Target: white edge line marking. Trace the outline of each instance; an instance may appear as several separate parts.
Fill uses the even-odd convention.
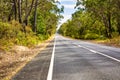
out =
[[[56,42],[56,38],[55,37],[53,50],[51,58],[50,65],[47,77],[47,80],[52,80],[53,70],[54,59],[55,49]]]
[[[79,46],[84,48],[94,53],[96,53],[106,57],[116,61],[119,62],[120,62],[120,60],[108,55],[102,53],[88,48],[86,47],[84,47],[80,45]]]

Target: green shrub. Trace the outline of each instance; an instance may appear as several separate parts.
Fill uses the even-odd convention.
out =
[[[17,22],[15,21],[10,22],[12,23],[6,23],[0,22],[0,38],[5,38],[9,39],[12,38],[16,38],[16,37],[20,30],[21,31],[22,30],[22,26]]]
[[[92,33],[86,33],[88,34],[84,35],[84,39],[90,39],[90,40],[94,39],[98,39],[100,36],[98,34]]]
[[[40,41],[41,39],[42,41],[48,39],[50,37],[47,33],[46,35],[39,34],[37,35]]]
[[[11,46],[16,45],[22,45],[26,46],[31,47],[37,44],[38,42],[48,39],[50,35],[48,34],[44,35],[46,34],[38,34],[36,35],[32,30],[30,26],[26,26],[25,29],[26,29],[26,33],[24,32],[22,31],[24,31],[22,25],[19,23],[15,21],[11,21],[10,23],[6,23],[0,22],[0,48],[3,49],[8,50]]]

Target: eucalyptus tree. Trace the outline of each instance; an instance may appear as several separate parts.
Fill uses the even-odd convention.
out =
[[[114,15],[116,16],[114,16],[116,20],[117,24],[117,26],[119,34],[120,36],[120,0],[113,0],[114,8],[115,6],[114,11]]]
[[[34,23],[33,28],[34,26],[33,31],[36,32],[37,26],[37,10],[38,4],[38,0],[35,1],[35,5],[34,16]]]
[[[68,36],[70,36],[76,38],[88,39],[92,39],[101,38],[99,39],[111,38],[118,35],[119,34],[120,36],[120,7],[119,3],[120,5],[120,0],[77,0],[77,2],[75,8],[79,9],[72,15],[72,19],[69,21],[65,23],[61,26],[60,31],[63,35]]]
[[[31,25],[33,30],[35,33],[40,32],[40,33],[43,32],[39,30],[42,30],[44,27],[45,31],[43,30],[45,33],[51,34],[50,35],[55,32],[55,29],[59,19],[61,15],[59,14],[62,12],[63,12],[64,7],[63,7],[60,9],[57,7],[56,2],[55,0],[0,0],[0,17],[1,17],[0,21],[7,22],[7,21],[9,22],[13,20],[17,21],[22,24],[24,31],[25,33],[26,31],[26,27],[24,26]]]
[[[28,24],[28,18],[30,15],[34,6],[34,2],[35,2],[35,0],[29,1],[29,0],[25,0],[25,4],[26,6],[25,7],[27,7],[25,8],[25,16],[23,22],[26,25]],[[29,1],[29,2],[28,1]],[[31,4],[30,4],[31,3]]]
[[[34,6],[34,11],[33,9],[30,19],[30,23],[31,21],[33,31],[39,34],[49,34],[50,35],[54,33],[56,28],[57,22],[58,24],[59,16],[60,16],[59,13],[62,12],[63,7],[62,9],[59,9],[53,0],[48,0],[50,1],[44,0],[34,0],[37,1]]]
[[[81,5],[85,6],[85,11],[86,11],[93,14],[98,20],[99,18],[99,22],[100,20],[103,24],[104,23],[106,34],[107,37],[111,38],[112,36],[113,27],[112,23],[114,20],[113,16],[114,18],[116,14],[114,14],[116,8],[117,9],[119,9],[114,6],[115,5],[118,7],[119,5],[116,4],[119,3],[119,0],[118,1],[114,0],[78,0],[77,5],[77,6]],[[119,10],[116,10],[117,12],[117,18],[119,19],[118,17],[119,13],[120,15]],[[116,3],[114,4],[114,2],[118,2]],[[117,22],[119,21],[118,19]],[[118,30],[119,32],[119,29]]]
[[[9,19],[7,18],[9,13],[10,12],[12,3],[11,0],[0,0],[0,21],[7,21]]]
[[[21,13],[22,9],[21,11],[22,5],[21,7],[22,1],[23,0],[18,0],[18,18],[20,23],[22,23],[22,11]]]

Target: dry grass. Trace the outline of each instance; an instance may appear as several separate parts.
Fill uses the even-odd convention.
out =
[[[114,37],[116,38],[106,40],[104,43],[104,44],[117,47],[120,47],[120,36],[118,37]]]
[[[48,40],[43,43],[32,49],[27,50],[25,51],[26,50],[22,51],[18,51],[14,49],[10,50],[12,51],[6,52],[0,51],[0,80],[10,80],[12,77],[13,76],[22,68],[27,64],[25,63],[27,63],[34,57],[42,50],[48,45],[50,40],[52,40],[52,38]]]
[[[111,38],[113,39],[100,40],[95,40],[89,41],[95,43],[102,44],[115,47],[120,47],[120,35],[119,37]]]

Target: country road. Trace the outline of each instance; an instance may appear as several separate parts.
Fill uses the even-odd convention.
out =
[[[55,56],[54,62],[53,73],[53,79],[51,80],[120,80],[120,50],[119,48],[115,48],[92,43],[80,41],[78,40],[73,40],[57,35],[56,38]]]
[[[33,59],[28,65],[30,66],[27,66],[16,75],[13,79],[14,80],[120,80],[120,48],[111,47],[93,43],[81,41],[79,40],[75,40],[63,37],[57,34],[56,33],[55,40],[55,41],[51,43],[51,46],[48,46],[45,51],[42,52],[45,52],[37,56],[39,56],[38,58],[36,55],[35,59]],[[52,57],[51,61],[53,62],[50,62],[50,60],[51,56]],[[48,70],[49,63],[50,65],[49,69]],[[31,69],[32,70],[27,70],[27,69]],[[47,75],[48,73],[48,77]],[[52,53],[52,56],[51,55]],[[42,57],[43,56],[45,57]],[[46,66],[48,67],[45,67]]]

